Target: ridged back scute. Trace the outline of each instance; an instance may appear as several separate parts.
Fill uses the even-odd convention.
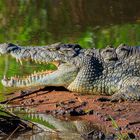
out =
[[[108,47],[102,50],[101,51],[101,56],[104,62],[117,61],[118,60],[116,52],[116,49],[111,46],[108,46]]]
[[[119,62],[134,58],[135,60],[135,58],[140,59],[140,47],[138,46],[134,47],[125,45],[126,44],[122,44],[120,45],[116,48],[115,48],[112,46],[108,46],[104,49],[102,49],[100,55],[101,53],[101,56],[102,60],[106,63],[111,62],[113,62],[116,61],[114,62],[121,61]]]
[[[118,48],[117,46],[116,52],[118,59],[122,60],[127,59],[130,57],[135,57],[140,58],[140,47],[138,46],[134,47],[125,45],[126,44],[121,44],[121,46],[120,44]]]

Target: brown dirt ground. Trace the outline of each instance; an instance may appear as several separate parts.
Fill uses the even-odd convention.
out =
[[[34,90],[33,90],[21,92],[21,91],[14,94],[10,95],[6,98],[10,99],[18,96],[23,95],[22,98],[15,99],[11,102],[15,105],[12,106],[20,106],[33,108],[36,112],[43,113],[50,113],[57,116],[71,116],[67,113],[69,110],[78,109],[84,111],[84,115],[77,114],[79,115],[77,116],[83,119],[91,121],[100,126],[104,129],[105,127],[106,132],[110,133],[114,133],[118,132],[125,133],[132,135],[134,134],[136,136],[140,138],[140,101],[131,101],[111,102],[111,101],[106,100],[111,98],[109,97],[102,96],[88,95],[82,95],[63,90],[59,88],[54,89],[52,88],[42,88]],[[119,127],[119,130],[116,130],[114,126],[113,127],[112,122],[109,116],[111,116],[115,121]],[[24,95],[27,93],[31,94],[29,95]],[[76,114],[72,114],[73,116]]]

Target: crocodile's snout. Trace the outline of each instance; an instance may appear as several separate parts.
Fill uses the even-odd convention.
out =
[[[0,54],[6,54],[7,52],[8,44],[6,43],[2,44],[0,44]]]
[[[0,54],[6,54],[11,52],[12,51],[13,51],[19,47],[11,43],[3,43],[5,44],[0,44]]]
[[[3,78],[1,81],[4,86],[7,87],[13,87],[14,85],[14,80],[13,79],[9,79]]]

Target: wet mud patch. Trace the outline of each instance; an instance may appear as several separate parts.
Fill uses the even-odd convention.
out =
[[[80,95],[77,93],[73,93],[66,90],[65,89],[61,90],[61,88],[49,87],[51,88],[41,88],[29,90],[20,91],[16,93],[7,96],[7,101],[2,103],[6,103],[12,104],[13,107],[27,107],[32,109],[37,113],[41,113],[50,114],[56,117],[56,118],[65,119],[72,119],[76,117],[81,118],[80,119],[92,122],[98,125],[105,134],[111,134],[113,138],[115,134],[116,135],[120,135],[124,136],[126,135],[130,138],[136,139],[140,138],[140,102],[138,101],[127,101],[115,102],[111,102],[109,96]],[[88,137],[88,135],[84,135],[84,137]],[[89,131],[89,135],[90,137],[90,133]]]

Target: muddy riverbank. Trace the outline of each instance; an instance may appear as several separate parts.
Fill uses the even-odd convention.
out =
[[[32,109],[36,111],[34,112],[40,113],[51,114],[57,118],[64,120],[73,119],[79,119],[92,122],[95,124],[105,133],[114,135],[115,134],[127,135],[131,138],[140,138],[140,102],[138,101],[130,101],[112,102],[110,101],[110,97],[102,96],[84,95],[80,95],[77,93],[72,93],[63,89],[50,87],[52,88],[42,88],[34,90],[28,90],[20,91],[18,92],[7,96],[8,102],[10,104],[15,107],[27,107]]]

